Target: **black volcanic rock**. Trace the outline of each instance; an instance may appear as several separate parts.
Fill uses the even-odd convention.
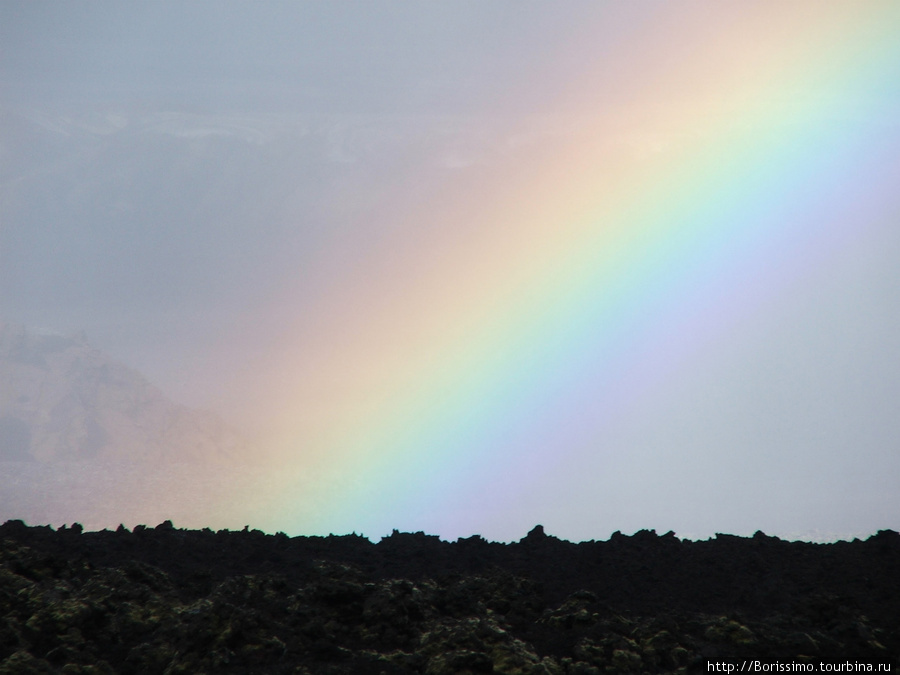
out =
[[[548,535],[539,526],[519,542],[504,546],[475,536],[452,543],[424,534],[394,533],[375,544],[360,536],[290,537],[254,531],[187,531],[165,522],[157,526],[88,533],[75,526],[56,530],[10,521],[0,527],[0,673],[428,673],[525,673],[550,675],[643,672],[706,672],[710,663],[867,663],[899,666],[900,646],[900,534],[885,530],[865,541],[814,544],[784,541],[758,533],[752,539],[720,535],[710,541],[690,542],[650,531],[577,545]]]

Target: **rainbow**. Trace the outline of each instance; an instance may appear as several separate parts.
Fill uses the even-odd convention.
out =
[[[509,138],[529,136],[538,140],[511,148],[493,164],[448,173],[447,182],[425,194],[411,194],[416,182],[401,180],[384,198],[383,228],[364,255],[350,256],[338,240],[324,245],[312,280],[287,284],[270,302],[285,309],[284,331],[260,366],[272,374],[266,406],[272,411],[271,469],[228,507],[238,509],[254,504],[252,526],[308,535],[357,531],[376,537],[393,529],[429,531],[448,538],[480,532],[498,539],[520,537],[541,513],[529,509],[563,472],[604,466],[603,430],[646,397],[664,391],[677,376],[748,323],[784,288],[797,283],[838,254],[848,242],[868,236],[898,214],[897,160],[900,143],[896,122],[900,91],[900,4],[895,2],[649,3],[622,28],[623,38],[573,75],[543,112],[510,120]],[[497,102],[508,103],[524,83],[510,83]],[[593,38],[588,24],[572,36],[582,46]],[[519,512],[523,521],[515,533],[503,529]],[[540,125],[559,133],[534,134]]]

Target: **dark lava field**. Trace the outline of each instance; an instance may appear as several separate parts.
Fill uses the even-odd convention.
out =
[[[900,667],[900,534],[886,529],[864,541],[817,544],[785,541],[759,533],[749,538],[721,535],[697,543],[649,531],[575,544],[546,535],[540,525],[515,544],[490,543],[477,536],[448,543],[424,534],[395,533],[375,544],[360,536],[292,537],[252,531],[180,530],[168,522],[155,527],[84,533],[79,525],[55,530],[10,520],[0,527],[0,673],[130,674],[265,673],[393,675],[490,673],[544,675],[597,675],[608,673],[770,672],[894,672]]]

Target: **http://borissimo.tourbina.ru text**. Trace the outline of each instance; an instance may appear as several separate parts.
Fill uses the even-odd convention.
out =
[[[734,662],[724,661],[707,661],[707,672],[732,673],[779,673],[802,672],[833,673],[888,673],[893,672],[892,663],[874,663],[854,661],[830,662],[805,662],[748,660]]]

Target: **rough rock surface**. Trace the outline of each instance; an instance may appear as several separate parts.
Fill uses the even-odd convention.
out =
[[[0,527],[0,673],[312,673],[406,674],[495,673],[545,675],[706,672],[711,664],[750,661],[786,664],[867,664],[900,667],[900,534],[885,530],[863,541],[816,544],[783,541],[760,533],[749,539],[722,535],[708,541],[690,542],[650,531],[575,544],[547,536],[539,526],[519,542],[504,546],[475,536],[450,543],[422,534],[395,533],[376,544],[358,536],[294,537],[251,531],[180,531],[167,522],[153,528],[84,533],[79,525],[56,530],[9,521]]]

